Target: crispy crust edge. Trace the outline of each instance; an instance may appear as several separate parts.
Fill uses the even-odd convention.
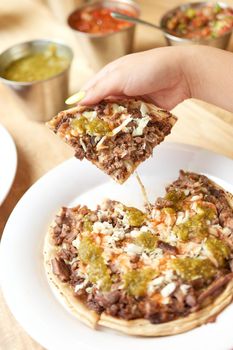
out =
[[[207,307],[206,307],[187,316],[173,321],[159,324],[151,324],[148,320],[142,319],[127,321],[115,318],[107,315],[103,313],[100,318],[98,322],[99,325],[123,332],[128,335],[134,335],[148,337],[152,337],[174,335],[186,332],[209,322],[212,322],[222,310],[226,308],[232,301],[233,297],[233,281],[231,281],[226,288],[217,299]]]
[[[43,255],[44,259],[44,266],[48,282],[57,299],[61,302],[63,306],[82,322],[88,326],[94,329],[96,328],[98,321],[100,316],[95,312],[89,309],[85,304],[74,297],[72,290],[68,284],[61,282],[57,276],[53,274],[51,262],[51,259],[55,257],[57,251],[56,247],[52,244],[51,239],[51,229],[49,229],[46,235],[44,243]]]

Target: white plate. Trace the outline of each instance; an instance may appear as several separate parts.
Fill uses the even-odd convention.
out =
[[[5,128],[1,125],[0,126],[0,205],[2,204],[6,197],[12,185],[15,176],[17,165],[17,153],[15,145],[13,140],[11,136]]]
[[[121,200],[129,205],[141,205],[142,197],[134,176],[122,186],[115,183],[88,162],[80,162],[75,159],[70,159],[48,173],[30,188],[17,205],[12,214],[6,226],[2,239],[0,261],[3,293],[10,308],[16,318],[31,336],[49,350],[79,349],[84,350],[117,350],[121,349],[134,350],[144,349],[149,350],[169,350],[194,349],[229,350],[233,347],[232,327],[233,311],[233,306],[229,306],[218,318],[216,323],[206,325],[181,335],[159,338],[147,338],[126,336],[119,333],[107,330],[94,331],[85,326],[66,310],[54,296],[48,285],[43,267],[42,250],[44,236],[55,213],[63,205],[72,205],[80,202],[93,206],[105,197]],[[233,192],[233,161],[210,152],[194,147],[183,145],[165,143],[158,147],[153,158],[144,163],[140,168],[141,177],[146,186],[150,191],[150,197],[153,202],[157,195],[161,194],[166,183],[176,178],[180,168],[204,173],[210,176],[227,189]]]

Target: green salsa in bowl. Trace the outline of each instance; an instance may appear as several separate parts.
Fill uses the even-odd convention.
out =
[[[58,55],[57,51],[55,46],[52,46],[43,52],[33,53],[21,58],[11,62],[5,69],[2,74],[3,79],[11,80],[19,82],[29,82],[36,81],[45,80],[54,76],[64,71],[69,65],[70,61],[66,56]]]
[[[13,90],[23,103],[28,112],[28,116],[33,119],[39,121],[47,121],[65,107],[64,102],[69,94],[68,90],[69,84],[69,70],[73,57],[72,51],[68,46],[56,41],[46,40],[35,40],[17,44],[0,54],[0,81]]]

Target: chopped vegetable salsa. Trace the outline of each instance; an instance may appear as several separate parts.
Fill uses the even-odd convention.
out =
[[[88,33],[93,34],[104,34],[109,33],[116,32],[128,27],[132,26],[132,24],[128,22],[116,19],[111,16],[112,11],[131,16],[135,16],[136,13],[125,10],[117,8],[110,8],[101,6],[103,7],[94,8],[90,7],[85,7],[84,9],[75,11],[69,18],[69,23],[72,28],[79,31]]]
[[[223,7],[219,4],[213,4],[209,3],[209,4],[203,6],[197,7],[190,7],[183,10],[179,9],[169,17],[165,25],[166,29],[172,34],[183,38],[192,39],[204,39],[217,38],[232,30],[233,26],[233,9],[229,7]]]

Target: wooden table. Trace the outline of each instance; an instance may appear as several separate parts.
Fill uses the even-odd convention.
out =
[[[13,186],[7,198],[0,209],[0,231],[1,233],[9,215],[17,202],[23,194],[35,181],[49,170],[72,155],[71,150],[48,131],[44,125],[34,122],[19,108],[11,91],[0,84],[0,103],[1,109],[0,122],[8,128],[15,140],[18,152],[18,169]],[[63,24],[57,20],[45,5],[45,0],[20,0],[20,6],[18,0],[8,0],[0,3],[0,51],[18,42],[38,38],[50,38],[63,40],[75,50],[75,58],[72,68],[71,92],[77,91],[84,81],[93,74],[91,70],[81,56],[73,33]],[[169,140],[197,145],[206,148],[233,158],[233,114],[199,101],[187,100],[175,108],[174,113],[181,119],[175,126],[173,134],[169,136]],[[41,346],[31,339],[15,320],[6,305],[2,296],[0,296],[0,350],[42,350]],[[162,13],[167,9],[184,1],[174,0],[170,1],[160,0],[139,0],[142,10],[142,18],[157,22]],[[161,33],[148,28],[141,27],[137,29],[135,48],[136,52],[142,50],[164,45],[165,42]],[[233,51],[233,41],[229,49]],[[232,6],[233,1],[228,1]]]

